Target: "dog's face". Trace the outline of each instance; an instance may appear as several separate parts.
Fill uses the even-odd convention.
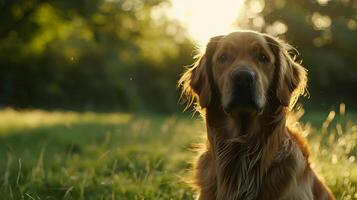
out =
[[[266,103],[266,95],[271,82],[272,82],[275,69],[275,57],[264,37],[257,34],[242,32],[235,32],[220,39],[212,56],[212,64],[213,80],[216,84],[221,95],[221,103],[222,107],[226,113],[234,115],[239,113],[244,112],[254,115],[261,113]]]
[[[197,64],[186,72],[181,79],[184,86],[184,90],[192,92],[198,96],[200,107],[205,108],[210,106],[213,98],[219,98],[219,103],[224,112],[229,116],[234,117],[242,113],[248,114],[252,116],[259,116],[274,98],[281,106],[289,106],[291,98],[296,99],[304,90],[306,82],[306,72],[304,68],[292,60],[288,54],[283,44],[271,36],[254,32],[243,31],[241,32],[234,32],[225,36],[219,36],[211,39],[206,48],[206,53],[199,60]]]

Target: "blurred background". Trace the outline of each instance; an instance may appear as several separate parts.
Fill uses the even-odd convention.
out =
[[[310,98],[306,102],[316,108],[324,109],[343,102],[352,107],[357,100],[357,58],[355,49],[357,45],[357,2],[349,0],[307,0],[295,1],[275,0],[267,2],[263,0],[228,0],[220,4],[214,1],[164,0],[80,0],[76,1],[18,0],[1,0],[0,8],[0,107],[58,109],[112,111],[144,111],[164,113],[170,113],[182,110],[177,105],[179,93],[176,89],[176,82],[183,71],[183,66],[193,63],[192,57],[197,46],[203,46],[209,37],[240,28],[262,31],[289,41],[300,52],[299,57],[309,71],[309,84]]]
[[[201,143],[205,133],[204,124],[189,111],[182,114],[184,106],[179,101],[180,91],[176,87],[176,83],[186,66],[194,62],[193,57],[211,37],[239,29],[250,29],[268,33],[287,41],[300,52],[297,57],[308,70],[309,80],[308,85],[309,95],[300,101],[307,113],[301,108],[294,117],[301,118],[302,124],[292,123],[310,143],[312,154],[312,167],[326,182],[339,200],[357,200],[357,54],[357,0],[120,0],[0,0],[0,198],[14,200],[71,199],[116,199],[151,200],[194,199],[194,192],[185,181],[190,175],[191,161],[197,154],[192,150],[195,143]]]

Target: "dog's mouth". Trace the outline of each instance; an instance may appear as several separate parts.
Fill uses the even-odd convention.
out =
[[[234,92],[229,99],[228,103],[225,105],[223,105],[224,112],[228,115],[233,117],[248,116],[254,117],[259,115],[262,113],[263,107],[259,102],[256,93],[254,89],[249,88],[247,89],[240,89],[239,92]]]

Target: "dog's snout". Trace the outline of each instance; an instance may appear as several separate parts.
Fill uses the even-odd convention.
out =
[[[255,80],[255,75],[254,71],[251,70],[246,68],[243,68],[239,69],[235,69],[232,73],[231,75],[233,80],[235,84],[242,86],[248,86],[252,85]]]

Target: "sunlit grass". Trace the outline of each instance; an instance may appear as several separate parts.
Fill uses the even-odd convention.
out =
[[[189,149],[191,142],[195,141],[196,136],[192,133],[199,128],[199,124],[188,119],[181,119],[175,116],[168,117],[150,116],[139,116],[124,114],[101,114],[87,113],[32,111],[18,111],[7,109],[0,112],[1,127],[0,132],[0,156],[3,160],[0,164],[0,199],[144,199],[169,199],[173,197],[179,199],[192,199],[192,192],[180,181],[188,166],[187,160],[193,156]]]
[[[311,120],[316,124],[316,121],[324,121],[316,127],[308,121],[305,123],[296,124],[296,126],[309,141],[311,149],[311,162],[314,169],[333,191],[338,199],[346,200],[357,199],[357,167],[356,163],[357,149],[357,126],[353,120],[356,117],[347,112],[346,114],[345,104],[341,104],[339,110],[340,111],[332,111],[324,113],[318,113],[314,112],[311,116],[304,117]],[[292,120],[295,120],[303,116],[305,110],[301,110],[296,112]]]
[[[191,160],[195,153],[191,151],[191,144],[199,142],[204,131],[204,127],[200,120],[177,116],[139,115],[118,113],[100,114],[96,113],[52,112],[38,110],[18,111],[11,109],[0,110],[0,156],[2,160],[0,164],[0,199],[194,199],[193,192],[182,181],[182,177],[187,176]],[[345,113],[332,111],[329,115],[328,112],[316,116],[324,115],[325,121],[322,126],[312,125],[308,122],[300,125],[311,145],[313,166],[331,188],[339,199],[357,199],[356,191],[357,181],[356,149],[357,126]]]
[[[312,133],[309,138],[312,144],[312,151],[315,156],[313,167],[321,174],[339,198],[344,200],[357,199],[357,167],[356,163],[357,147],[357,125],[345,118],[344,112],[340,112],[338,118],[334,122],[336,114],[335,111],[331,111],[326,118],[326,119],[319,130],[312,129]]]
[[[101,114],[90,112],[81,113],[71,112],[50,112],[42,110],[27,110],[19,112],[10,108],[0,110],[0,114],[1,118],[0,123],[0,134],[5,134],[9,131],[12,131],[20,129],[26,129],[26,130],[48,126],[62,125],[66,126],[70,126],[74,123],[87,123],[110,124],[119,124],[128,123],[132,116],[132,115],[124,113],[119,113]]]

